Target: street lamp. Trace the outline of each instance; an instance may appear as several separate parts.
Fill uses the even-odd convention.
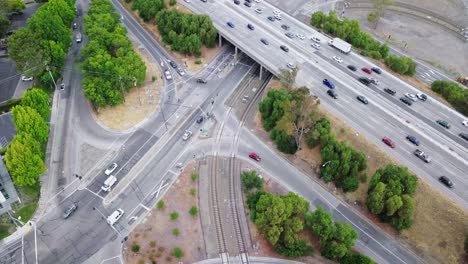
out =
[[[327,165],[328,165],[328,163],[332,162],[330,161],[332,160],[328,161],[321,166],[324,167]]]

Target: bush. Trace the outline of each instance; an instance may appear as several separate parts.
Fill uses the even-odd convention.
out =
[[[170,6],[173,6],[177,3],[176,0],[170,0],[169,3]]]
[[[196,189],[195,188],[191,188],[190,190],[190,194],[191,196],[195,196],[196,194]]]
[[[389,56],[385,58],[385,63],[389,68],[398,73],[406,75],[412,76],[415,74],[416,64],[411,58],[403,56],[399,57],[395,55],[389,55]]]
[[[342,264],[374,264],[377,263],[367,256],[360,254],[361,253],[348,252],[345,256],[340,259],[339,263]]]
[[[131,248],[131,251],[135,253],[139,252],[140,250],[140,246],[137,244],[133,244]]]
[[[157,77],[156,76],[152,76],[152,80],[154,83],[157,79]]]
[[[260,190],[263,186],[263,179],[259,177],[259,176],[256,171],[245,171],[241,173],[241,181],[243,189],[247,192],[253,189],[255,189]]]
[[[178,219],[179,215],[176,211],[172,211],[174,212],[171,212],[170,217],[171,220],[174,221]]]
[[[371,51],[368,53],[368,57],[369,56],[374,59],[379,60],[383,59],[382,58],[382,54],[381,56],[380,52],[376,51]]]
[[[283,130],[279,130],[273,129],[270,134],[270,138],[274,140],[279,151],[280,151],[287,154],[294,154],[298,149],[295,138],[293,135],[289,135]]]
[[[201,59],[196,59],[194,63],[198,65],[201,64],[202,64],[202,63]]]
[[[196,206],[192,206],[189,210],[189,214],[193,216],[196,216],[198,213],[198,208]]]
[[[284,245],[280,243],[276,245],[275,250],[276,248],[276,251],[280,253],[280,254],[290,258],[296,258],[300,257],[313,255],[314,249],[311,245],[308,244],[306,240],[302,239],[295,241],[289,245],[287,246]]]
[[[158,201],[157,206],[158,209],[164,209],[165,207],[165,202],[163,200],[159,200],[161,201]]]
[[[432,83],[431,88],[433,91],[441,95],[458,111],[468,117],[468,89],[463,88],[454,82],[441,80],[437,80]]]
[[[184,255],[183,251],[179,248],[177,247],[173,249],[172,255],[177,258],[179,259],[183,257]]]
[[[194,182],[198,179],[199,175],[200,174],[194,173],[192,173],[191,176],[191,180]]]
[[[174,228],[172,231],[172,234],[177,237],[178,236],[180,235],[180,230],[178,228]]]
[[[358,180],[354,177],[345,177],[341,186],[344,192],[353,192],[357,190],[359,186],[359,184]]]

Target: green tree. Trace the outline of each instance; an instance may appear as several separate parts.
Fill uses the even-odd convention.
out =
[[[174,6],[177,2],[176,0],[170,0],[169,3],[170,6]]]
[[[294,258],[302,257],[305,256],[312,255],[314,250],[312,246],[308,244],[306,240],[302,239],[299,239],[287,245],[288,246],[281,244],[283,243],[278,243],[275,247],[276,251],[283,255],[287,257]]]
[[[177,247],[173,249],[172,255],[177,258],[180,259],[184,256],[184,254],[182,250],[183,249],[181,249],[178,247]]]
[[[157,204],[157,208],[160,209],[164,209],[165,207],[165,202],[163,200],[159,200]]]
[[[291,96],[285,89],[280,89],[276,90],[270,90],[267,95],[266,98],[259,103],[259,110],[261,114],[263,121],[263,126],[268,132],[275,127],[277,122],[283,117],[284,113],[284,109],[282,105],[290,100]]]
[[[263,179],[259,177],[259,176],[256,171],[245,171],[241,173],[241,180],[242,186],[245,191],[249,191],[253,189],[257,189],[258,190],[262,189],[263,183]]]
[[[14,32],[15,33],[8,38],[8,45],[9,53],[10,57],[14,60],[16,67],[19,72],[26,72],[31,73],[32,76],[36,76],[41,73],[45,69],[45,65],[41,65],[44,63],[38,63],[49,59],[49,55],[43,48],[43,42],[42,38],[39,33],[33,31],[28,27],[24,27]]]
[[[403,204],[401,197],[397,195],[391,196],[393,197],[388,198],[385,204],[386,208],[386,212],[387,216],[392,216]]]
[[[9,19],[1,14],[0,15],[0,38],[4,38],[5,37],[7,32],[9,28],[11,23]]]
[[[347,253],[347,249],[345,245],[336,241],[332,241],[328,242],[323,246],[322,255],[323,256],[326,258],[333,260],[339,258],[340,258],[346,254]]]
[[[373,190],[369,192],[369,194],[367,200],[367,206],[370,212],[374,214],[379,214],[383,211],[384,207],[385,192],[386,186],[383,182],[379,182]]]
[[[359,186],[359,182],[358,181],[355,177],[349,176],[347,177],[345,177],[343,181],[342,186],[341,186],[344,192],[353,192],[357,190]]]
[[[195,216],[198,214],[198,208],[196,206],[192,206],[189,211],[190,215]]]
[[[35,139],[41,143],[47,142],[48,135],[49,129],[45,121],[36,110],[30,107],[26,106],[15,106],[12,110],[12,115],[16,130],[20,133],[28,133],[32,135]]]
[[[331,213],[325,212],[321,206],[318,206],[315,211],[304,216],[305,225],[316,235],[320,237],[320,242],[323,246],[333,235],[335,226],[333,224]]]
[[[284,84],[286,89],[288,90],[292,90],[294,88],[298,71],[298,68],[296,67],[292,69],[281,69],[279,76],[280,81]]]
[[[359,253],[349,252],[347,252],[345,256],[340,259],[339,263],[342,264],[374,264],[377,263],[370,258],[366,256]]]
[[[177,220],[179,216],[179,214],[175,211],[174,211],[170,213],[170,219],[173,221]]]
[[[312,26],[318,28],[322,28],[322,24],[325,20],[327,16],[321,11],[316,11],[318,12],[314,12],[311,17],[311,21],[310,22]]]
[[[32,108],[36,110],[41,116],[45,121],[48,121],[50,114],[51,111],[49,105],[49,98],[47,93],[42,90],[37,88],[32,88],[34,89],[27,90],[22,97],[21,104],[23,106],[27,106]]]
[[[21,132],[16,136],[14,137],[7,150],[5,156],[5,162],[14,182],[18,186],[31,186],[35,184],[39,178],[45,171],[46,167],[43,161],[40,144],[30,135]]]
[[[140,251],[140,246],[137,244],[133,244],[131,248],[132,252],[137,253]]]

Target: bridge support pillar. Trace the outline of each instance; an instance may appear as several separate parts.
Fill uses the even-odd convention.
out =
[[[237,46],[235,46],[235,49],[234,60],[237,60],[238,50]]]
[[[259,78],[261,81],[262,77],[263,67],[264,66],[260,65],[260,69]]]
[[[222,45],[222,36],[219,34],[218,33],[219,39],[219,47],[223,46]]]

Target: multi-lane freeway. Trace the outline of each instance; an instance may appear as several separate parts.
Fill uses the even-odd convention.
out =
[[[418,90],[387,72],[367,74],[360,69],[364,67],[377,67],[374,63],[354,53],[346,55],[327,45],[328,38],[285,13],[281,13],[281,20],[268,21],[268,16],[274,16],[275,7],[265,2],[255,3],[250,8],[242,4],[237,5],[232,1],[209,1],[205,3],[196,0],[185,4],[195,12],[210,15],[215,25],[223,36],[266,68],[276,74],[287,67],[288,62],[299,68],[296,80],[297,86],[305,85],[310,89],[311,94],[318,95],[326,109],[336,115],[380,146],[389,154],[401,163],[407,166],[418,175],[462,206],[468,209],[468,195],[465,191],[468,187],[468,142],[457,134],[468,132],[468,128],[461,124],[467,118],[431,97],[425,102],[417,99],[409,108],[398,99],[406,93],[417,94]],[[427,165],[411,153],[417,148],[405,139],[407,135],[413,135],[421,141],[419,148],[428,153],[432,158],[432,162]],[[326,94],[328,89],[321,83],[324,78],[330,79],[335,83],[338,100],[333,99]],[[456,188],[448,189],[437,181],[440,176],[448,176],[454,183]],[[357,77],[372,77],[378,80],[379,84],[366,86],[358,81]],[[387,148],[381,141],[383,137],[389,137],[397,144],[395,149]],[[319,37],[321,47],[317,49],[312,47],[311,36]],[[445,129],[435,122],[440,119],[451,123],[451,129]],[[359,94],[368,98],[369,104],[365,106],[355,99]],[[382,90],[387,87],[397,91],[393,97]],[[343,62],[339,63],[333,59],[334,55],[341,57]],[[352,71],[347,68],[348,65],[355,65],[358,71]],[[288,52],[280,50],[282,44],[289,48]],[[290,32],[295,36],[289,39],[285,34]],[[288,25],[290,29],[286,30],[281,25]],[[300,39],[296,34],[303,35],[305,39]],[[253,26],[254,30],[247,28],[248,24]],[[268,44],[262,43],[261,39],[267,40]],[[228,21],[232,23],[233,27],[228,25]],[[256,9],[262,9],[261,14]]]

